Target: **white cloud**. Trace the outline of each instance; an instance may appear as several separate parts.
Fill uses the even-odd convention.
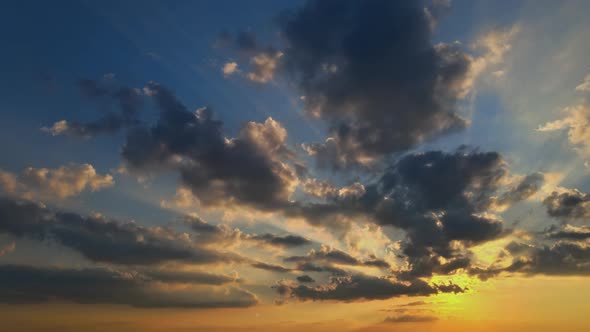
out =
[[[238,65],[236,62],[228,62],[224,64],[221,70],[224,76],[227,77],[235,73],[239,72]]]

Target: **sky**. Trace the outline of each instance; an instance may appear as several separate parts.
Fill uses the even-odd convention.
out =
[[[590,222],[590,45],[587,1],[382,0],[218,1],[24,1],[0,3],[0,124],[0,321],[11,331],[416,331],[587,331],[590,327]]]

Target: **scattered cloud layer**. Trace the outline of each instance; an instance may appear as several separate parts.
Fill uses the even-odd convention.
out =
[[[98,191],[108,187],[112,187],[115,183],[113,178],[110,174],[100,175],[91,164],[69,164],[55,169],[39,168],[27,167],[20,174],[16,174],[0,170],[0,190],[11,195],[17,195],[29,198],[47,198],[55,196],[59,198],[65,198],[77,195],[85,191]]]

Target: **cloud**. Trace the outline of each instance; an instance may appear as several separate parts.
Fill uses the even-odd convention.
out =
[[[284,273],[291,272],[292,270],[279,265],[265,263],[261,262],[258,262],[251,265],[251,266],[255,268],[273,272]]]
[[[382,260],[374,259],[363,261],[354,257],[343,251],[324,245],[323,244],[319,250],[312,249],[304,256],[292,256],[284,258],[284,262],[295,262],[299,264],[312,263],[320,262],[329,266],[333,264],[356,266],[365,266],[383,268],[388,268],[390,267],[388,263]]]
[[[546,237],[553,239],[558,239],[581,240],[590,239],[590,227],[586,226],[577,226],[565,224],[560,228],[554,226],[550,228],[547,232]]]
[[[531,197],[541,190],[545,182],[545,174],[538,172],[525,176],[520,183],[510,189],[499,197],[494,203],[496,205],[501,209],[512,205],[517,202],[525,200]]]
[[[301,275],[296,277],[297,281],[298,281],[302,283],[312,283],[316,281],[308,275]]]
[[[240,281],[236,276],[231,276],[207,273],[206,272],[194,271],[156,270],[149,270],[141,273],[144,276],[149,280],[170,283],[202,284],[209,285],[221,285]]]
[[[394,316],[388,317],[383,321],[386,323],[421,323],[434,322],[438,320],[438,317],[434,316],[420,315],[400,315],[398,316]]]
[[[590,217],[590,195],[582,192],[576,189],[570,189],[563,192],[554,192],[543,200],[543,204],[547,208],[547,212],[550,216],[559,218],[582,219]]]
[[[498,29],[489,31],[482,35],[473,43],[472,48],[480,53],[480,55],[471,57],[471,64],[468,78],[463,83],[461,95],[464,97],[473,90],[474,86],[479,78],[486,74],[490,74],[496,78],[500,78],[506,74],[506,70],[501,67],[507,53],[511,50],[513,41],[520,30],[520,26],[514,26],[510,28],[502,30]]]
[[[344,220],[363,220],[383,226],[391,226],[403,230],[406,236],[400,243],[401,252],[396,254],[407,261],[407,267],[397,271],[401,277],[410,279],[438,274],[450,274],[470,266],[468,248],[480,244],[506,236],[512,231],[505,229],[501,217],[493,213],[498,196],[502,193],[509,193],[503,200],[507,206],[527,196],[534,191],[530,184],[536,182],[536,175],[524,180],[524,184],[506,188],[510,177],[507,165],[497,152],[481,152],[463,147],[454,152],[431,151],[406,155],[391,164],[377,180],[364,185],[364,194],[345,199],[335,198],[316,203],[300,204],[286,211],[288,216],[301,216],[314,225],[333,227],[336,222]],[[338,264],[358,264],[353,256],[344,261],[344,257]],[[306,257],[300,256],[299,261]]]
[[[236,62],[228,62],[224,64],[221,70],[225,78],[226,77],[230,76],[233,74],[237,72],[239,72],[238,65]]]
[[[503,271],[524,273],[530,275],[536,275],[540,274],[547,275],[559,275],[563,276],[572,275],[579,275],[583,276],[590,275],[590,245],[586,242],[564,241],[559,241],[551,245],[545,245],[528,248],[523,255],[516,257],[510,266],[502,270]]]
[[[296,235],[288,235],[282,236],[274,234],[267,233],[265,234],[257,235],[253,235],[248,238],[252,240],[273,246],[286,248],[304,246],[312,243],[310,240],[304,237]]]
[[[67,135],[77,137],[90,138],[102,134],[115,134],[124,128],[134,126],[140,123],[139,114],[143,106],[143,101],[140,89],[124,87],[115,89],[100,82],[93,80],[84,79],[79,81],[78,84],[82,95],[93,100],[101,100],[105,98],[109,100],[115,100],[118,104],[119,112],[109,111],[97,120],[86,122],[82,122],[63,120],[55,122],[52,126],[40,128],[53,136],[62,135]]]
[[[284,54],[279,51],[274,52],[263,52],[258,54],[254,56],[250,59],[250,63],[252,67],[252,71],[247,74],[247,78],[251,81],[259,83],[267,83],[273,80],[276,71],[279,65],[279,61]]]
[[[544,132],[548,132],[560,130],[567,130],[569,142],[576,147],[576,151],[581,155],[586,157],[590,155],[590,145],[587,143],[590,142],[590,132],[588,129],[590,126],[590,108],[586,105],[577,105],[564,108],[563,112],[567,115],[560,119],[550,122],[538,127],[537,131]]]
[[[590,74],[589,74],[585,76],[584,80],[581,84],[577,86],[575,90],[578,91],[585,92],[589,92],[590,90]]]
[[[261,124],[251,122],[244,126],[236,138],[225,138],[222,133],[222,122],[214,119],[209,109],[202,109],[195,114],[188,111],[169,90],[156,83],[150,82],[148,86],[160,111],[160,117],[157,123],[151,128],[140,126],[129,132],[121,153],[130,172],[154,171],[168,169],[178,170],[183,188],[189,188],[201,205],[208,206],[246,205],[262,210],[272,210],[286,204],[298,181],[296,174],[291,165],[279,159],[289,154],[286,144],[286,131],[279,123],[270,118]]]
[[[308,179],[304,182],[302,187],[303,191],[315,197],[325,199],[344,199],[348,198],[361,197],[365,192],[365,187],[361,183],[355,182],[349,185],[338,188],[326,181],[323,181],[312,178],[313,179]]]
[[[204,288],[200,287],[175,289],[174,287],[166,287],[124,272],[103,268],[73,269],[45,267],[36,267],[13,265],[0,265],[0,302],[11,304],[24,303],[36,303],[52,301],[65,301],[83,304],[120,304],[148,308],[171,308],[176,307],[191,308],[249,307],[257,303],[256,297],[251,293],[235,287],[226,287],[222,289]]]
[[[6,245],[0,246],[0,257],[5,255],[14,251],[16,247],[16,243],[13,241]]]
[[[287,282],[279,282],[275,287],[278,293],[287,298],[292,298],[300,300],[334,300],[348,302],[352,301],[373,300],[383,300],[396,297],[405,296],[427,296],[439,293],[438,288],[420,280],[402,283],[383,277],[377,277],[360,274],[340,277],[331,277],[329,283],[313,287],[300,284],[291,284]]]
[[[471,79],[472,59],[455,44],[433,44],[429,18],[420,2],[360,1],[308,1],[304,6],[283,16],[282,30],[287,46],[281,61],[290,78],[304,96],[305,109],[311,114],[327,121],[330,126],[330,137],[326,142],[306,145],[308,152],[320,158],[320,165],[338,168],[361,164],[369,164],[380,157],[405,150],[425,141],[466,127],[468,122],[458,114],[456,106],[464,94],[465,82]]]
[[[179,234],[167,229],[158,227],[150,228],[143,227],[133,223],[126,223],[115,220],[110,220],[100,216],[83,216],[75,213],[65,212],[55,212],[32,202],[1,198],[0,203],[0,233],[4,233],[36,240],[46,240],[53,241],[78,252],[91,261],[128,265],[150,265],[173,261],[177,261],[195,264],[211,264],[243,260],[239,255],[218,252],[214,250],[197,246],[185,234]]]
[[[18,175],[0,170],[0,189],[6,193],[30,198],[34,197],[41,198],[47,198],[56,196],[59,198],[65,198],[77,195],[87,190],[93,191],[98,191],[110,187],[114,185],[114,180],[112,176],[108,174],[102,175],[97,173],[94,167],[89,164],[69,164],[55,169],[39,168],[35,168],[29,167],[25,169]]]

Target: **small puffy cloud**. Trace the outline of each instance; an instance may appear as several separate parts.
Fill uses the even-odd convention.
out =
[[[67,121],[65,120],[61,120],[56,122],[50,127],[45,127],[41,129],[46,132],[51,134],[53,136],[57,136],[62,134],[68,131],[69,130],[69,126]]]
[[[252,71],[247,74],[248,79],[254,82],[261,83],[267,83],[273,80],[276,70],[277,70],[279,61],[283,55],[283,53],[279,51],[273,53],[267,52],[260,53],[254,56],[250,59],[250,63],[252,67]]]
[[[226,77],[230,76],[235,73],[239,72],[238,65],[236,62],[228,62],[223,65],[221,70],[224,76]]]
[[[115,181],[110,174],[100,175],[91,164],[70,164],[54,169],[28,167],[19,174],[14,174],[0,170],[0,189],[9,194],[31,198],[35,197],[42,198],[56,196],[60,198],[65,198],[77,195],[85,191],[96,191],[113,186]]]

